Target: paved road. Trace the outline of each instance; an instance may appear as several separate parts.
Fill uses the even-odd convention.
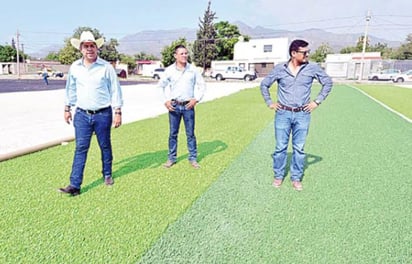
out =
[[[0,79],[0,93],[16,92],[37,91],[45,91],[63,89],[65,88],[66,80],[64,79],[49,79],[49,85],[45,85],[44,81],[41,79]],[[153,81],[149,80],[120,80],[121,85],[133,85],[138,84],[153,83]]]

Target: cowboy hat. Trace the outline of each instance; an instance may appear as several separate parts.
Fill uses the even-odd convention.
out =
[[[71,38],[70,42],[76,49],[80,49],[80,47],[81,43],[86,42],[93,42],[96,44],[97,48],[99,48],[105,43],[104,38],[100,38],[96,40],[92,33],[89,31],[83,31],[80,36],[80,39],[72,38]]]

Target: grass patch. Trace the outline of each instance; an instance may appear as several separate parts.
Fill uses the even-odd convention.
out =
[[[345,86],[337,86],[326,102],[314,113],[306,149],[308,162],[303,183],[304,191],[299,193],[292,189],[288,178],[279,190],[270,186],[273,179],[270,154],[274,151],[273,126],[269,124],[216,181],[176,223],[170,227],[154,246],[145,254],[139,263],[408,263],[412,258],[412,225],[410,220],[412,196],[410,189],[412,182],[410,175],[412,154],[411,125],[355,90]]]
[[[412,119],[412,109],[411,105],[412,99],[412,89],[398,87],[398,86],[391,84],[376,85],[356,84],[355,86],[373,97],[378,100],[400,113],[401,113],[410,119]]]
[[[273,113],[268,111],[257,89],[250,89],[215,101],[200,104],[197,109],[196,131],[198,141],[199,161],[202,166],[200,170],[193,170],[187,161],[186,139],[182,128],[179,140],[178,163],[169,171],[160,166],[167,158],[168,119],[166,115],[125,125],[113,131],[114,163],[113,167],[115,184],[112,188],[108,188],[102,183],[100,155],[95,138],[89,153],[81,195],[73,198],[57,193],[57,188],[67,185],[74,149],[74,143],[49,149],[25,156],[2,162],[1,167],[0,185],[2,189],[0,196],[2,201],[0,224],[1,228],[0,239],[2,246],[0,253],[0,262],[5,263],[29,262],[34,263],[104,263],[133,263],[150,247],[169,225],[175,221],[219,176],[232,161],[267,124],[273,117]]]

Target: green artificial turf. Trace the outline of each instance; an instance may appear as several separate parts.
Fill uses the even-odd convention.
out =
[[[2,201],[0,225],[0,263],[133,263],[150,247],[169,225],[178,219],[191,205],[220,175],[228,165],[265,126],[273,117],[273,112],[268,110],[256,89],[251,89],[211,102],[199,104],[197,108],[196,132],[198,143],[199,161],[202,167],[200,170],[193,169],[187,161],[186,141],[183,126],[179,138],[178,163],[170,170],[165,169],[160,165],[167,160],[168,119],[166,115],[125,125],[113,131],[114,162],[113,167],[114,187],[105,187],[101,178],[100,152],[94,139],[89,153],[81,195],[72,198],[57,192],[57,188],[68,184],[74,148],[74,143],[49,149],[7,161],[1,162],[0,185],[2,189],[0,196]]]
[[[279,190],[271,186],[272,179],[271,159],[269,155],[273,150],[273,126],[269,124],[206,192],[196,202],[189,211],[165,232],[152,249],[145,254],[139,263],[410,263],[412,259],[412,212],[411,171],[412,125],[355,90],[346,86],[337,86],[328,100],[313,114],[311,127],[306,149],[308,162],[303,183],[304,190],[299,193],[293,190],[288,178]]]
[[[74,143],[49,149],[0,163],[1,206],[0,233],[0,263],[166,263],[409,263],[412,257],[411,206],[411,124],[352,88],[338,84],[328,99],[314,113],[307,145],[308,163],[301,193],[293,192],[288,181],[278,190],[272,187],[271,154],[274,148],[273,127],[273,113],[264,104],[258,89],[251,89],[211,102],[200,104],[197,108],[196,132],[198,140],[200,170],[193,170],[188,163],[186,145],[183,127],[179,138],[179,162],[170,170],[165,169],[160,165],[167,160],[168,121],[166,115],[125,125],[113,131],[114,167],[115,186],[106,188],[100,178],[101,164],[97,144],[94,139],[89,155],[81,195],[73,198],[57,193],[56,188],[67,185],[74,149]]]
[[[405,88],[401,87],[391,84],[375,85],[369,84],[370,85],[362,84],[353,85],[360,89],[376,99],[384,103],[391,108],[396,111],[401,113],[410,119],[412,119],[412,88]]]

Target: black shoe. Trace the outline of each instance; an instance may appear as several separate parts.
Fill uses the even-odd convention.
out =
[[[80,195],[80,189],[75,188],[69,185],[65,188],[59,188],[59,192],[66,193],[66,194],[70,194],[71,196],[75,196]]]
[[[105,185],[110,186],[114,184],[114,181],[112,177],[108,177],[104,179]]]

